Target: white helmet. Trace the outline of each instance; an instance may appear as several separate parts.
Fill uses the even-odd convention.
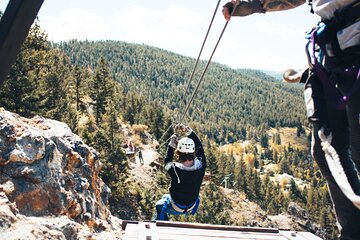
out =
[[[182,153],[194,153],[195,151],[195,144],[193,140],[191,138],[187,137],[184,137],[180,139],[177,146],[177,150]]]

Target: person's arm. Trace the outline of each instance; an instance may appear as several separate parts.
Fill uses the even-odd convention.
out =
[[[170,146],[168,146],[166,155],[164,159],[164,165],[165,165],[170,162],[172,162],[174,154],[174,148]]]
[[[223,14],[226,20],[229,21],[231,16],[231,14],[235,6],[235,9],[232,16],[246,16],[250,15],[254,13],[263,13],[268,12],[281,11],[291,9],[303,4],[307,1],[305,0],[249,0],[239,0],[233,1],[229,2],[223,6]]]
[[[194,141],[195,145],[195,153],[196,157],[202,158],[201,159],[202,163],[205,168],[206,168],[206,159],[203,147],[201,142],[197,135],[196,135],[194,131],[190,131],[192,132],[187,136],[190,138]]]
[[[305,0],[264,0],[263,7],[267,13],[268,12],[281,11],[292,9],[297,7],[305,3],[307,1]]]
[[[164,164],[166,167],[167,163],[172,162],[174,154],[174,152],[177,146],[178,140],[178,136],[175,134],[173,134],[170,138],[170,140],[168,146],[166,155],[164,159]]]

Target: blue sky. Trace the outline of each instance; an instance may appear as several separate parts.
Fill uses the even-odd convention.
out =
[[[73,39],[104,40],[109,39],[151,45],[187,56],[197,58],[212,16],[218,1],[200,0],[158,0],[154,1],[144,0],[45,0],[38,16],[42,28],[48,35],[49,40],[58,41]],[[287,11],[263,14],[256,14],[246,17],[235,17],[231,20],[215,53],[213,61],[224,64],[233,68],[247,68],[280,71],[290,68],[302,68],[307,65],[304,50],[305,42],[304,33],[317,23],[318,18],[310,13],[308,5],[304,4],[303,6]],[[221,13],[222,6],[228,1],[221,1],[215,20],[201,59],[208,59],[219,37],[225,23]],[[0,10],[4,11],[8,0],[0,0]]]

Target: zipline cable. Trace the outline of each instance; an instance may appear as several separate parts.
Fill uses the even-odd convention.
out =
[[[225,24],[223,29],[217,42],[209,59],[199,80],[197,85],[192,95],[190,100],[187,105],[185,111],[180,119],[179,123],[182,123],[191,104],[197,92],[202,81],[211,61],[213,56],[224,33],[228,25],[229,21],[228,20]],[[232,14],[234,12],[233,10]],[[234,8],[235,10],[235,7]]]
[[[213,15],[211,20],[205,37],[200,50],[195,64],[193,68],[192,72],[186,85],[186,87],[183,96],[183,102],[185,106],[186,104],[186,95],[187,93],[192,80],[198,65],[200,58],[206,42],[210,31],[216,15],[218,8],[220,4],[221,0],[219,0],[214,11]],[[168,131],[169,131],[173,124],[171,124],[168,128],[163,134],[160,139],[164,137]],[[165,141],[166,143],[170,138]],[[179,115],[179,121],[180,119],[180,113]]]
[[[179,121],[180,125],[182,123],[191,104],[196,94],[203,79],[215,52],[222,37],[228,25],[229,21],[226,21],[226,22],[220,35],[216,44],[208,61],[201,76],[195,89],[191,97],[190,101],[189,101],[183,114]],[[212,19],[202,47],[196,63],[197,66],[198,62],[205,43],[209,32],[211,28],[213,20],[220,2],[219,0],[218,3]],[[196,68],[197,67],[195,66],[187,87],[185,93],[187,90],[189,85]],[[231,13],[230,18],[232,17],[238,3],[236,3]],[[159,150],[163,144],[167,142],[170,138],[168,138],[164,143],[160,145]],[[171,124],[168,129],[163,135],[164,136],[166,132],[170,129]]]
[[[211,28],[217,12],[219,5],[221,1],[222,0],[219,0],[217,4],[214,12],[210,23],[205,37],[203,42],[199,53],[195,64],[190,77],[186,86],[184,93],[184,104],[186,104],[186,98],[185,98],[191,82],[193,78],[194,74],[198,64],[204,47],[206,42]]]

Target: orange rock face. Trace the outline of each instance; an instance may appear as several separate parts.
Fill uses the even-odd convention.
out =
[[[81,222],[85,213],[92,219],[98,218],[105,220],[111,215],[106,206],[109,189],[103,182],[99,176],[101,165],[97,152],[82,141],[80,137],[72,133],[69,127],[64,123],[36,116],[30,120],[6,111],[0,111],[0,169],[4,174],[0,174],[0,191],[4,192],[9,201],[15,203],[21,214],[28,216],[54,216],[64,215]]]

